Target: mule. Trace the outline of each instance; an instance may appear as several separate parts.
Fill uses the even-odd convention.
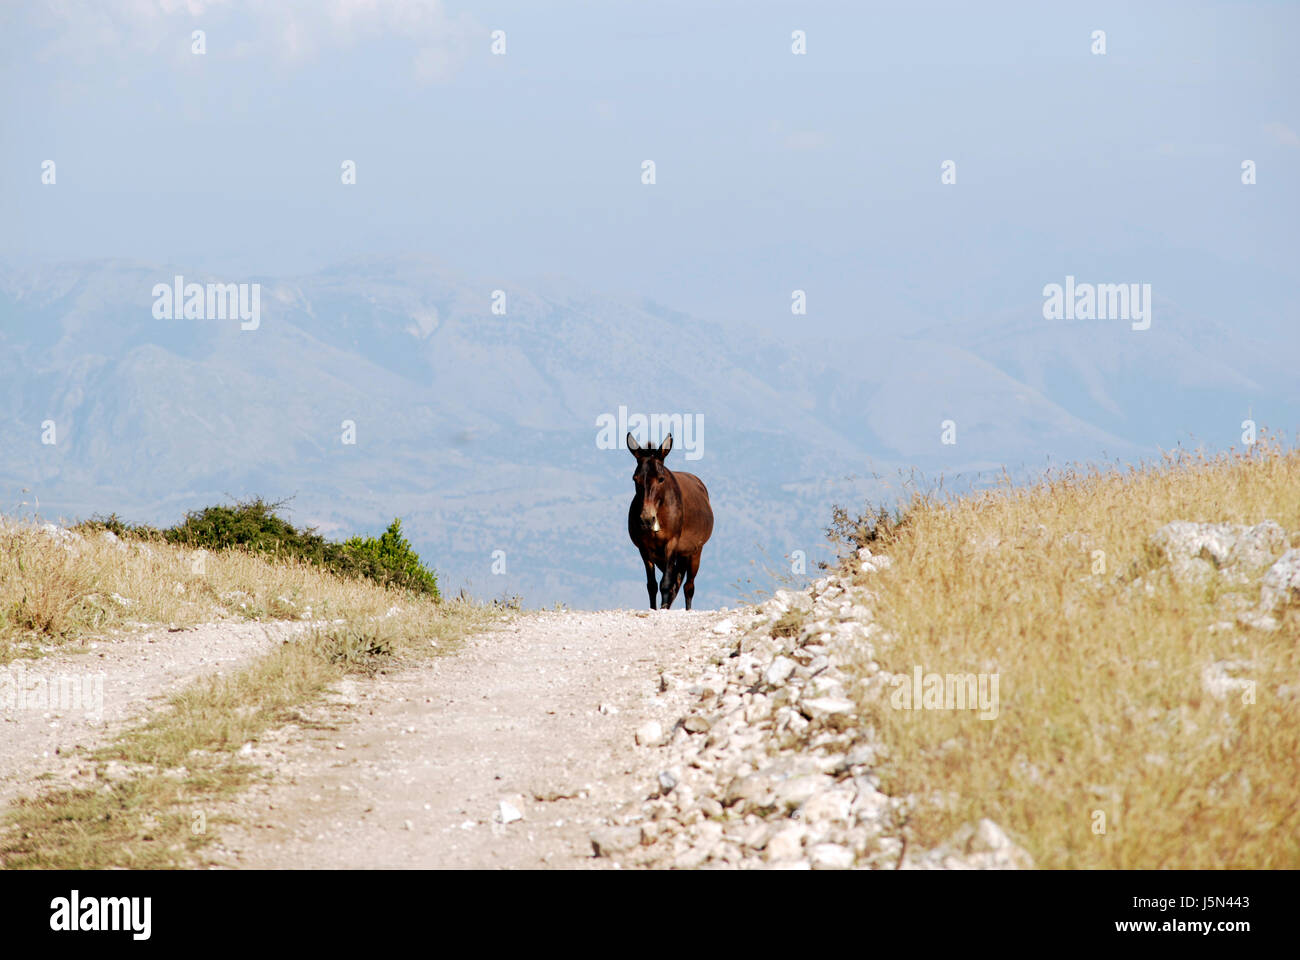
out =
[[[645,568],[650,609],[656,609],[656,566],[663,574],[658,590],[662,608],[669,609],[684,581],[685,608],[691,609],[702,549],[712,534],[713,518],[707,489],[702,481],[691,473],[668,470],[663,461],[672,448],[672,435],[668,435],[657,449],[649,445],[641,446],[629,431],[626,438],[628,448],[636,458],[637,466],[633,478],[637,489],[628,512],[628,530],[631,540],[638,549]]]

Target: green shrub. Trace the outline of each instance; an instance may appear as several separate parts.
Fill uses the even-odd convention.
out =
[[[311,528],[299,529],[277,514],[284,502],[270,502],[258,498],[229,505],[212,506],[187,513],[181,523],[163,530],[146,525],[132,525],[121,520],[115,513],[105,516],[97,515],[73,528],[85,533],[109,531],[122,538],[155,539],[195,549],[217,550],[244,549],[278,558],[302,560],[328,569],[340,576],[371,579],[379,583],[440,599],[435,572],[424,565],[401,532],[400,519],[395,519],[381,537],[354,537],[342,543],[328,541]]]
[[[396,517],[381,537],[353,537],[341,545],[348,564],[354,564],[359,573],[377,581],[422,594],[429,594],[438,600],[439,594],[435,573],[424,566],[408,541],[402,536],[400,519]]]
[[[69,529],[84,534],[109,532],[121,538],[133,537],[137,539],[154,540],[163,539],[163,532],[151,526],[143,524],[129,524],[119,518],[115,512],[106,516],[96,514],[90,519],[74,525]]]
[[[214,506],[187,513],[182,523],[162,532],[168,542],[199,549],[219,550],[238,547],[279,556],[304,559],[317,564],[328,565],[330,543],[311,529],[299,530],[275,512],[284,502],[271,503],[258,498],[228,506]]]

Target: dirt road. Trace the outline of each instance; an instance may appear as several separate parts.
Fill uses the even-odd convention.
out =
[[[709,629],[726,613],[671,611],[527,613],[505,627],[471,638],[456,654],[379,678],[350,680],[314,716],[325,729],[284,728],[251,748],[251,755],[276,775],[271,783],[255,787],[229,809],[244,825],[220,827],[217,862],[236,868],[428,868],[608,867],[612,861],[593,858],[589,835],[617,805],[643,797],[654,776],[647,752],[635,747],[635,728],[652,719],[669,728],[677,718],[671,694],[661,694],[661,674],[692,674],[727,642]]]

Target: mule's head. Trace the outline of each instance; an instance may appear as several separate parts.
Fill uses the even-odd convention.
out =
[[[629,431],[626,438],[627,446],[636,458],[637,464],[633,477],[637,493],[641,497],[640,521],[643,527],[654,532],[659,532],[658,510],[671,488],[668,471],[664,466],[664,460],[672,446],[672,435],[668,435],[657,449],[649,445],[641,446]]]

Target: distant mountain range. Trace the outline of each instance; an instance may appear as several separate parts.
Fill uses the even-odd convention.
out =
[[[1235,443],[1248,412],[1263,425],[1292,432],[1300,422],[1300,383],[1290,369],[1300,340],[1253,342],[1156,301],[1152,330],[1135,332],[1125,322],[1045,321],[1036,301],[1011,315],[851,341],[820,342],[815,324],[793,316],[804,336],[792,345],[704,321],[651,302],[618,300],[563,282],[465,278],[421,256],[359,260],[300,278],[211,277],[189,268],[114,260],[48,265],[0,264],[0,510],[39,498],[41,515],[70,520],[114,511],[128,519],[170,523],[187,510],[236,496],[293,497],[289,516],[333,536],[378,532],[396,515],[450,593],[463,586],[483,598],[519,593],[529,605],[640,606],[646,602],[639,562],[624,529],[634,461],[624,448],[598,448],[598,419],[626,411],[702,418],[700,459],[673,452],[667,465],[699,474],[710,488],[718,523],[702,564],[697,601],[703,607],[735,602],[738,584],[769,566],[790,572],[787,554],[804,551],[809,576],[828,554],[824,534],[833,502],[851,506],[896,495],[908,470],[976,485],[1006,465],[1017,478],[1070,460],[1137,459],[1195,437],[1219,448]],[[261,325],[242,331],[238,320],[155,320],[152,289],[180,275],[194,282],[260,282]],[[944,420],[955,421],[956,444],[940,442]],[[505,315],[492,312],[496,290],[503,292]],[[356,443],[344,444],[345,420],[354,424]]]

